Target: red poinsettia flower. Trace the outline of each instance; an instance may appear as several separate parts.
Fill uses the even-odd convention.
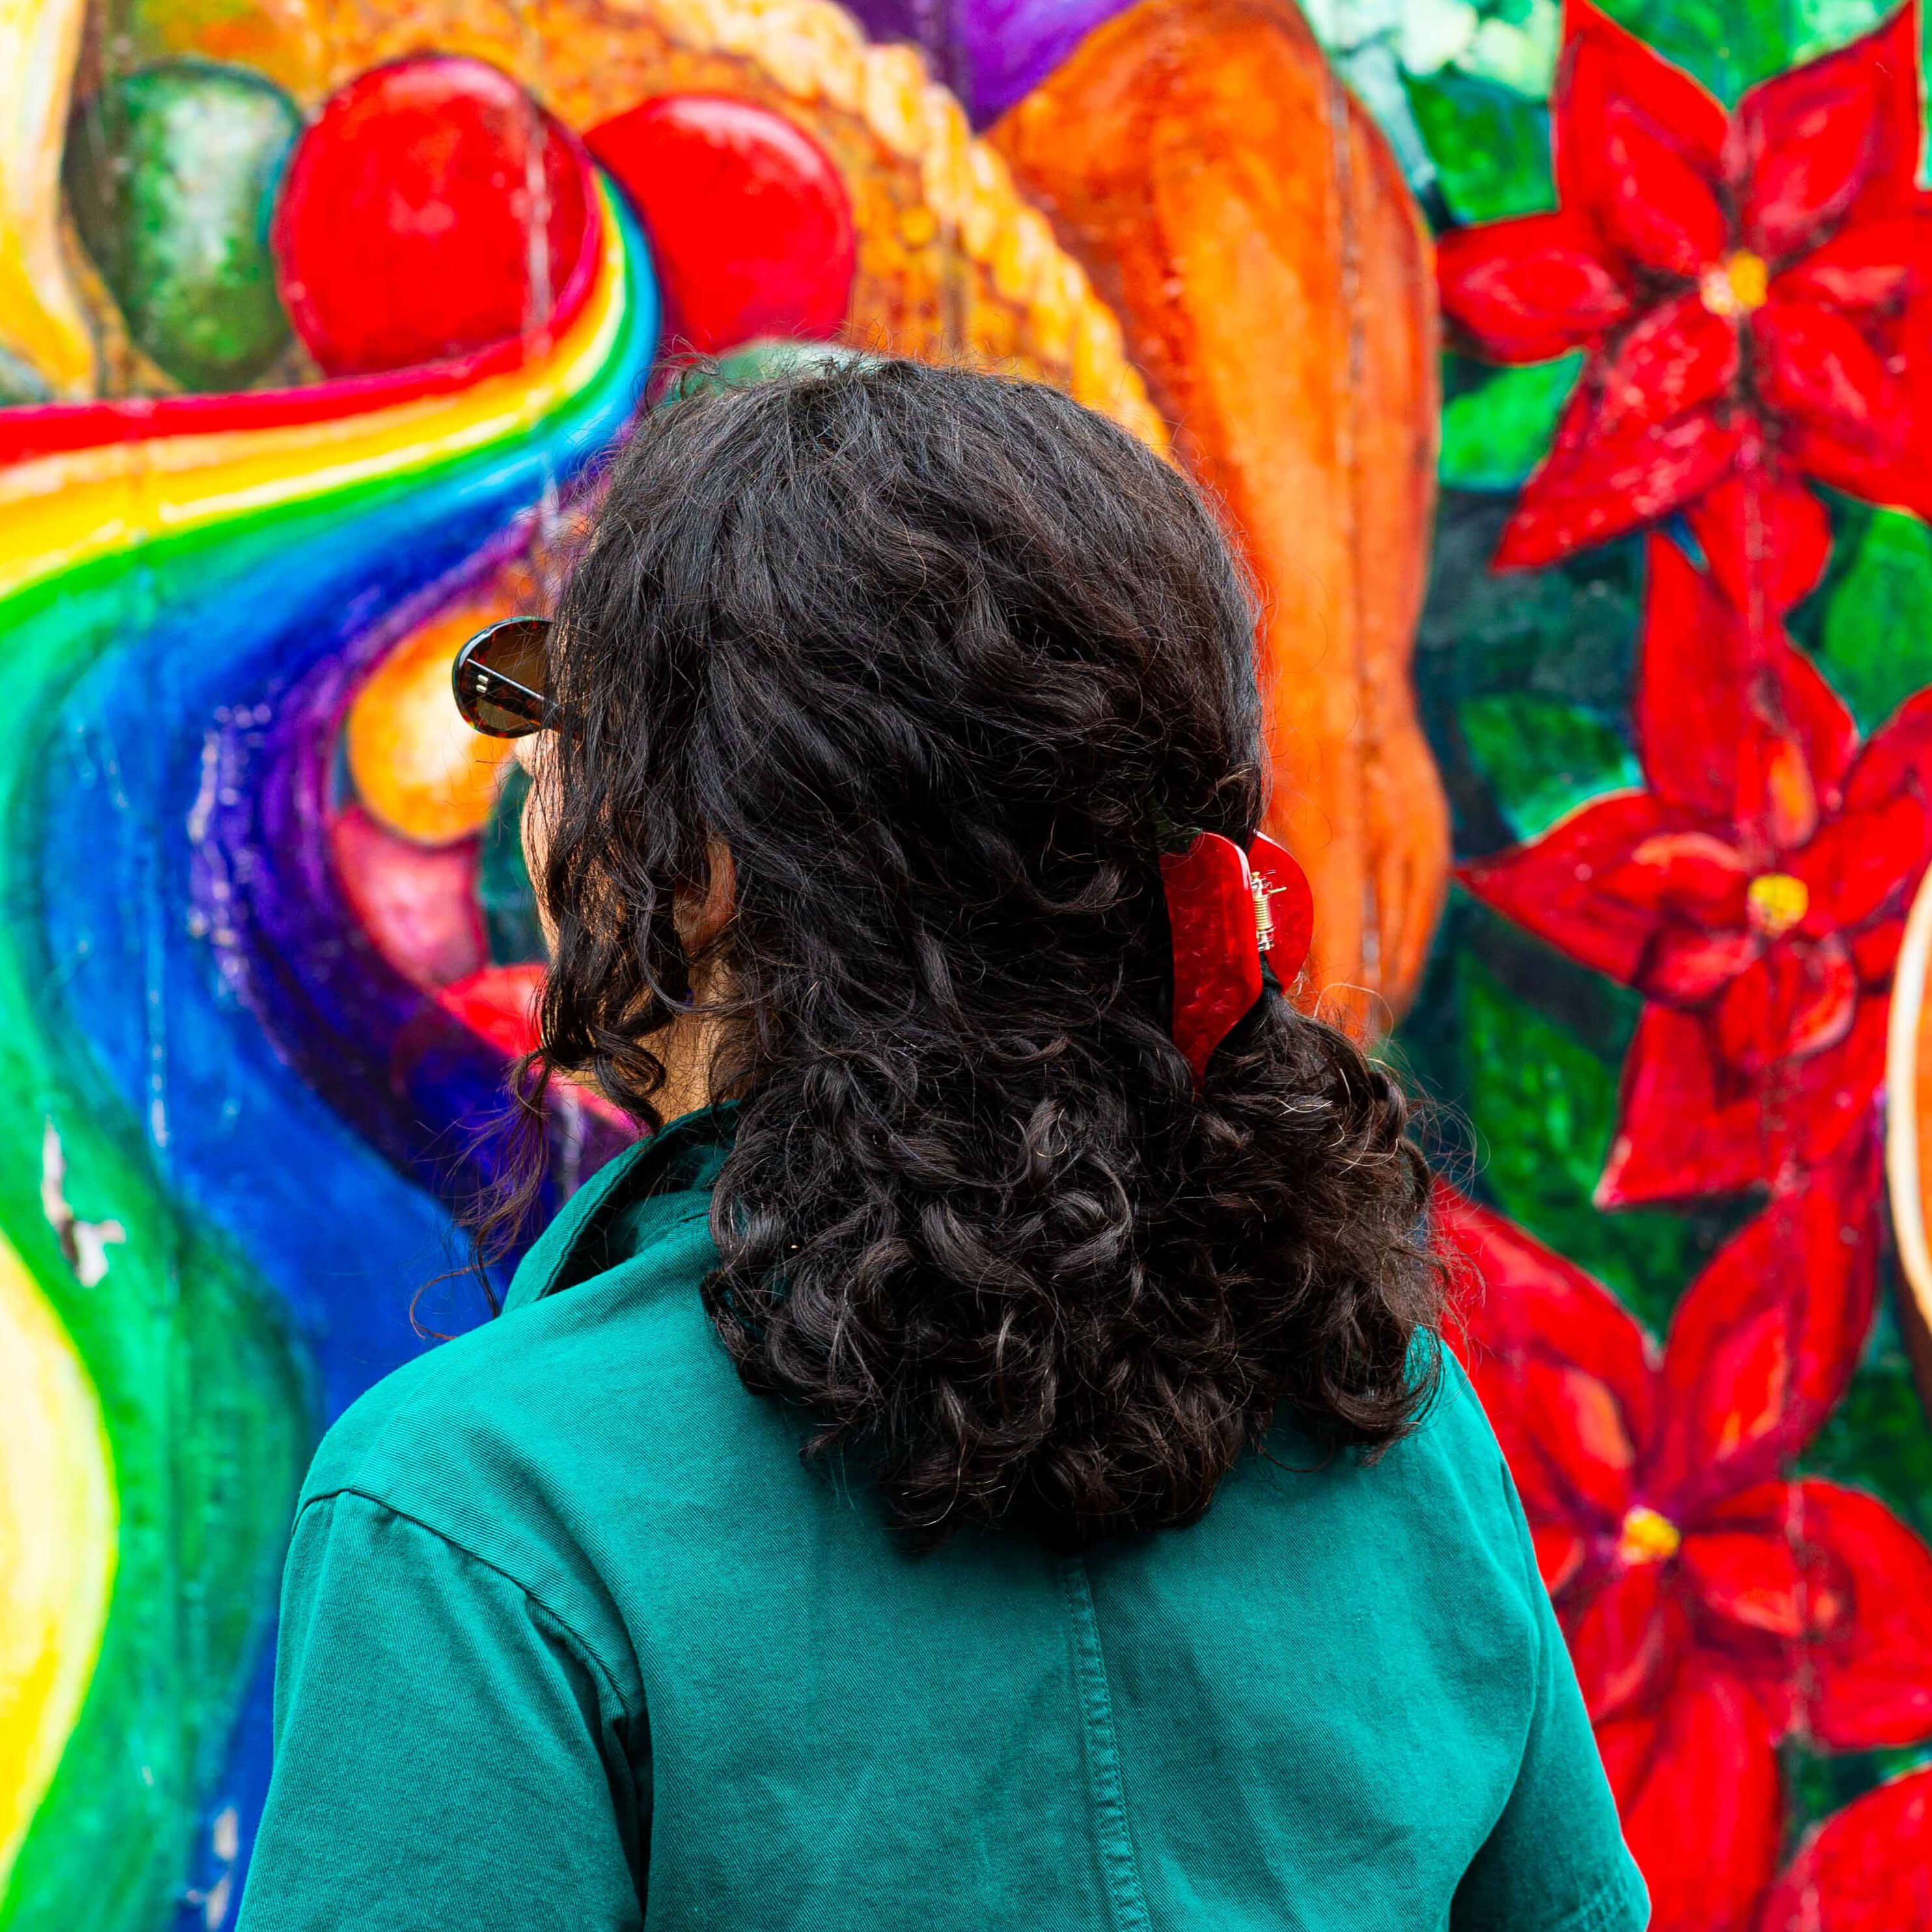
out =
[[[1910,1773],[1870,1792],[1826,1820],[1811,1836],[1762,1903],[1755,1932],[1919,1932],[1932,1925],[1932,1767]]]
[[[1932,510],[1932,203],[1916,184],[1920,128],[1916,8],[1910,5],[1864,39],[1750,89],[1730,114],[1695,81],[1582,0],[1569,0],[1563,57],[1552,99],[1558,211],[1457,230],[1442,238],[1438,266],[1444,309],[1473,350],[1499,362],[1532,362],[1584,346],[1590,359],[1547,457],[1526,485],[1496,559],[1500,567],[1538,566],[1686,506],[1715,573],[1741,604],[1760,591],[1774,612],[1815,584],[1829,548],[1825,512],[1799,478],[1816,477],[1868,500]]]
[[[1932,1768],[1914,1772],[1869,1792],[1823,1822],[1773,1882],[1784,1825],[1784,1802],[1776,1758],[1748,1694],[1724,1674],[1687,1664],[1670,1695],[1655,1708],[1599,1724],[1596,1735],[1618,1801],[1626,1838],[1647,1876],[1656,1932],[1925,1932],[1932,1917]]]
[[[1844,1394],[1871,1316],[1875,1288],[1874,1226],[1868,1210],[1847,1227],[1843,1202],[1871,1200],[1869,1143],[1848,1173],[1778,1198],[1722,1249],[1682,1298],[1661,1354],[1610,1293],[1583,1272],[1490,1212],[1444,1192],[1440,1215],[1448,1246],[1480,1280],[1461,1352],[1513,1471],[1633,1844],[1652,1888],[1658,1928],[1740,1924],[1772,1876],[1781,1823],[1774,1744],[1790,1732],[1842,1750],[1906,1744],[1932,1732],[1932,1553],[1875,1498],[1828,1481],[1786,1480],[1782,1472]]]
[[[1666,1696],[1596,1726],[1597,1738],[1617,1802],[1626,1840],[1645,1874],[1652,1903],[1651,1932],[1744,1932],[1773,1875],[1784,1826],[1784,1800],[1776,1751],[1751,1694],[1730,1674],[1694,1656],[1680,1664]]]
[[[1826,1482],[1784,1480],[1781,1472],[1844,1394],[1870,1319],[1875,1290],[1874,1218],[1868,1207],[1876,1183],[1868,1145],[1850,1159],[1853,1172],[1778,1197],[1726,1244],[1682,1297],[1661,1356],[1607,1289],[1486,1210],[1450,1197],[1442,1216],[1451,1251],[1473,1267],[1485,1292],[1468,1321],[1466,1365],[1511,1466],[1593,1716],[1600,1720],[1647,1702],[1690,1654],[1748,1688],[1773,1737],[1795,1727],[1837,1748],[1904,1743],[1932,1732],[1932,1555],[1874,1498]]]
[[[1620,1126],[1598,1195],[1606,1206],[1738,1190],[1823,1160],[1869,1114],[1883,1067],[1886,1002],[1907,905],[1932,850],[1932,694],[1919,694],[1862,748],[1846,709],[1776,626],[1759,633],[1668,539],[1654,533],[1633,723],[1647,789],[1613,792],[1586,803],[1530,844],[1464,867],[1459,876],[1474,896],[1575,958],[1639,990],[1648,1000],[1626,1064]]]

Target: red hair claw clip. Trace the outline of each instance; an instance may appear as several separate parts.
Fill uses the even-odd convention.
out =
[[[1262,996],[1264,954],[1282,986],[1291,985],[1306,958],[1312,932],[1312,898],[1305,873],[1289,854],[1275,842],[1257,833],[1246,850],[1220,834],[1198,832],[1184,853],[1164,854],[1160,861],[1172,934],[1174,985],[1172,1036],[1192,1070],[1198,1090],[1214,1051]]]

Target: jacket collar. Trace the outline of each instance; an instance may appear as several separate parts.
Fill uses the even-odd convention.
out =
[[[722,1166],[736,1126],[739,1102],[728,1100],[680,1117],[612,1158],[574,1193],[522,1258],[514,1274],[498,1318],[566,1285],[572,1262],[590,1238],[602,1230],[622,1207],[656,1192],[709,1190]]]

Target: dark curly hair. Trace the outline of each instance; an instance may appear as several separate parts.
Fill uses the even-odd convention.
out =
[[[1270,990],[1214,1058],[1201,1097],[1168,1033],[1172,971],[1158,860],[1165,827],[1208,828],[1244,841],[1261,817],[1265,764],[1247,583],[1212,514],[1180,475],[1127,434],[1049,387],[898,361],[866,360],[736,387],[714,382],[646,413],[620,452],[557,612],[552,688],[576,728],[558,737],[550,854],[538,885],[557,928],[542,1022],[542,1066],[585,1078],[648,1124],[664,1076],[651,1038],[691,997],[673,896],[704,892],[713,841],[734,860],[736,910],[711,950],[723,985],[712,1090],[742,1101],[711,1216],[721,1262],[703,1288],[709,1316],[748,1389],[801,1404],[819,1423],[805,1453],[861,1452],[901,1526],[931,1542],[969,1522],[1002,1526],[1064,1550],[1202,1516],[1225,1473],[1285,1405],[1325,1444],[1378,1449],[1411,1426],[1435,1388],[1440,1280],[1426,1236],[1427,1178],[1396,1084],[1348,1039]]]

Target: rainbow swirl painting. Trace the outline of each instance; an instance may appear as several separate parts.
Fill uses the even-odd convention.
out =
[[[295,1486],[322,1420],[422,1344],[408,1322],[409,1291],[447,1265],[448,1218],[437,1204],[461,1182],[463,1131],[499,1094],[502,1060],[452,1020],[413,1058],[414,1086],[394,1078],[397,1037],[439,1017],[359,939],[326,866],[322,812],[345,692],[388,637],[555,502],[636,406],[657,337],[652,269],[634,218],[606,190],[595,267],[542,348],[420,378],[342,382],[287,394],[14,412],[0,419],[0,621],[15,721],[0,752],[0,809],[8,825],[0,1084],[16,1100],[0,1120],[0,1493],[8,1498],[0,1634],[9,1698],[0,1711],[0,1872],[13,1872],[12,1897],[164,1900],[178,1881],[180,1828],[226,1760],[265,1774],[268,1683],[262,1641]],[[161,1684],[195,1706],[198,1724],[154,1703]],[[219,1884],[225,1826],[216,1814],[206,1852]],[[361,1096],[338,1113],[317,1090]],[[230,1780],[229,1807],[260,1795]]]

